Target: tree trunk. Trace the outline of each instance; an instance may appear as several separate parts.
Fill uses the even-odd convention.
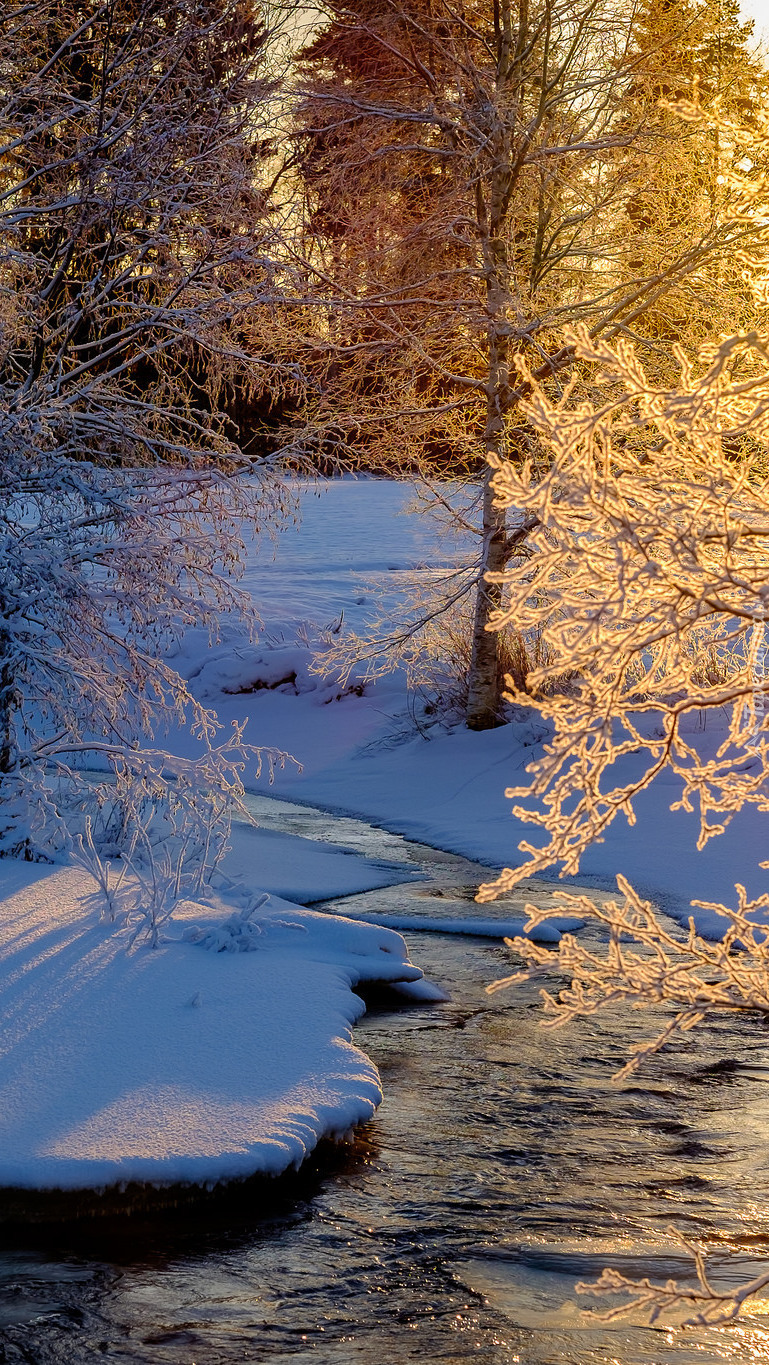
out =
[[[494,505],[494,494],[491,484],[493,472],[490,467],[486,474],[483,493],[483,545],[481,571],[476,596],[466,718],[467,727],[473,730],[484,730],[500,724],[501,686],[499,663],[499,635],[487,628],[490,616],[501,604],[502,584],[485,582],[485,573],[502,571],[505,561],[506,529],[505,510]]]
[[[502,584],[486,582],[486,574],[504,569],[506,545],[506,511],[496,505],[492,481],[494,470],[490,463],[486,470],[483,489],[482,524],[483,535],[480,571],[475,603],[466,720],[468,728],[479,731],[501,724],[501,681],[499,663],[499,635],[487,628],[491,615],[502,603]],[[499,271],[494,270],[488,289],[489,310],[492,315],[489,331],[489,355],[487,413],[484,441],[486,457],[499,457],[504,438],[504,406],[509,385],[508,340],[504,328],[499,329],[496,324],[506,301],[505,292],[500,286]]]
[[[0,632],[0,810],[3,799],[7,798],[9,784],[13,787],[12,776],[17,773],[19,764],[14,716],[17,706],[17,690],[15,684],[13,662],[10,656],[9,640],[5,632]],[[32,862],[34,855],[29,837],[23,830],[19,831],[20,836],[16,842],[6,843],[4,837],[9,831],[0,817],[0,834],[3,838],[3,846],[0,855],[23,858]]]
[[[507,321],[510,274],[506,233],[512,190],[521,162],[514,166],[510,122],[502,118],[496,121],[491,139],[492,167],[485,190],[479,179],[475,191],[476,218],[486,286],[488,363],[486,424],[484,442],[486,457],[498,458],[504,445],[504,418],[509,396],[509,327]],[[493,466],[487,466],[483,491],[483,535],[480,574],[476,595],[466,717],[467,727],[473,730],[489,729],[501,723],[501,686],[498,633],[488,630],[489,618],[502,602],[502,584],[487,582],[486,575],[504,569],[506,548],[506,510],[494,505]],[[495,0],[495,27],[497,51],[495,90],[497,109],[505,109],[510,99],[509,82],[525,42],[527,27],[527,0],[520,0],[517,36],[513,32],[512,0]]]
[[[13,718],[16,700],[12,661],[9,655],[8,636],[0,632],[0,785],[6,776],[16,769],[18,759]]]

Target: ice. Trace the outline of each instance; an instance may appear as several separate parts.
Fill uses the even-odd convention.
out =
[[[552,919],[536,926],[527,932],[524,919],[495,919],[479,916],[445,918],[429,915],[417,915],[379,914],[365,915],[356,913],[355,918],[367,923],[375,923],[399,930],[503,938],[523,935],[539,942],[556,943],[560,940],[562,930],[571,930],[583,927],[585,921],[576,919]]]

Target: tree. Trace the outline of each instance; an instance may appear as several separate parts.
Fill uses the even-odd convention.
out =
[[[312,340],[321,391],[303,438],[374,449],[389,468],[420,465],[419,445],[446,470],[486,468],[480,492],[481,547],[477,569],[467,724],[483,729],[499,720],[500,672],[496,636],[486,626],[502,600],[496,577],[513,557],[528,553],[529,524],[508,522],[491,485],[491,469],[499,457],[538,458],[537,434],[519,406],[523,391],[510,375],[516,355],[528,356],[535,375],[555,388],[575,360],[574,348],[560,341],[562,326],[584,322],[595,339],[638,329],[671,293],[681,296],[708,264],[737,249],[746,229],[720,196],[715,212],[687,211],[686,227],[660,257],[642,247],[650,225],[628,205],[661,154],[659,131],[638,85],[646,65],[660,55],[636,42],[634,8],[606,0],[545,0],[475,4],[469,9],[392,0],[382,6],[331,7],[329,25],[303,55],[299,128],[310,214],[303,264],[318,321]]]
[[[769,810],[769,733],[766,728],[766,625],[769,603],[769,508],[767,480],[769,437],[769,342],[763,330],[727,337],[705,348],[696,364],[677,346],[678,382],[670,388],[651,379],[631,341],[595,342],[585,329],[568,338],[580,363],[594,370],[603,402],[579,401],[574,387],[555,403],[520,360],[521,380],[530,388],[525,410],[551,456],[547,474],[500,460],[494,480],[498,499],[537,520],[535,557],[504,574],[510,603],[491,624],[501,626],[507,613],[542,632],[553,651],[540,680],[570,667],[571,687],[533,698],[509,689],[515,701],[535,708],[552,726],[547,746],[529,767],[530,785],[509,789],[519,815],[546,831],[542,845],[522,843],[523,863],[479,890],[484,901],[550,865],[574,873],[588,844],[604,835],[620,811],[633,820],[635,799],[664,771],[678,783],[672,809],[700,810],[700,849],[748,805]],[[693,919],[686,937],[674,933],[621,876],[620,899],[600,907],[587,895],[557,894],[563,906],[599,921],[608,933],[606,954],[587,950],[568,934],[554,954],[519,939],[512,944],[530,965],[523,975],[566,974],[571,983],[556,994],[542,992],[552,1025],[563,1025],[623,1000],[638,1008],[663,1003],[675,1010],[660,1034],[632,1050],[621,1079],[671,1040],[726,1011],[769,1012],[769,950],[766,933],[769,891],[752,897],[738,884],[736,906],[706,905],[723,917],[724,938],[711,944],[696,933]],[[747,130],[722,117],[714,124],[691,105],[679,111],[742,149],[738,165],[729,172],[735,213],[754,228],[754,250],[741,258],[764,313],[769,245],[764,202],[769,125],[763,117]],[[623,1291],[653,1316],[671,1307],[690,1306],[692,1323],[728,1322],[768,1282],[765,1275],[723,1293],[711,1287],[702,1254],[696,1250],[699,1287],[648,1285],[606,1270],[594,1289]],[[688,720],[710,715],[719,746],[707,753]],[[635,775],[614,776],[615,765],[629,754],[641,760]]]
[[[741,24],[738,5],[731,0],[705,6],[670,4],[668,0],[642,0],[633,21],[630,54],[630,76],[619,113],[619,125],[632,133],[628,145],[617,150],[613,171],[622,208],[605,250],[619,278],[630,281],[684,254],[691,241],[729,215],[729,191],[723,172],[733,168],[742,151],[732,135],[679,118],[675,102],[690,98],[695,90],[703,107],[717,106],[723,115],[748,129],[766,102],[769,77],[761,60],[751,50],[752,23]],[[701,345],[723,330],[750,329],[756,305],[740,263],[729,251],[712,253],[657,301],[624,332],[634,340],[650,374],[674,384],[670,344],[678,341],[693,359]]]
[[[45,0],[6,8],[0,22],[0,772],[7,811],[13,815],[15,794],[38,766],[101,745],[113,756],[127,753],[165,707],[181,712],[192,702],[180,677],[157,658],[165,642],[188,621],[214,626],[216,607],[244,605],[219,571],[237,567],[239,518],[268,517],[281,498],[269,465],[246,462],[217,408],[217,391],[230,375],[261,364],[241,347],[237,325],[246,308],[267,307],[272,296],[268,208],[256,182],[270,87],[264,76],[266,30],[249,0],[209,0],[191,7],[182,0]],[[195,723],[210,737],[213,717],[193,707]],[[5,847],[15,848],[12,817]]]

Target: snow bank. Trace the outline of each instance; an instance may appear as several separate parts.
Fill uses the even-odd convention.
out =
[[[236,822],[230,848],[221,866],[227,876],[258,886],[290,901],[306,904],[418,879],[415,869],[382,860],[370,859],[329,843],[321,843]]]
[[[426,915],[372,914],[357,914],[353,917],[360,922],[381,925],[394,929],[496,938],[526,936],[537,942],[558,943],[562,932],[573,932],[585,926],[583,919],[556,916],[525,933],[525,919],[496,919],[478,916],[456,917],[443,917]]]
[[[409,962],[403,940],[391,930],[318,914],[273,897],[258,911],[256,952],[216,952],[194,942],[193,925],[211,928],[234,911],[232,905],[182,905],[161,948],[126,950],[126,934],[96,920],[91,881],[81,870],[4,864],[0,912],[0,1185],[42,1188],[100,1187],[122,1182],[212,1182],[297,1166],[323,1135],[339,1135],[371,1117],[382,1097],[376,1066],[351,1042],[351,1027],[365,1007],[351,989],[361,981],[419,982],[423,974]]]

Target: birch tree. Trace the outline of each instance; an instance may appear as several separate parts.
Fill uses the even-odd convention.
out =
[[[503,0],[466,9],[389,0],[383,6],[330,7],[330,23],[303,56],[298,140],[304,158],[309,228],[302,247],[308,297],[318,319],[311,346],[322,393],[308,417],[304,440],[330,443],[391,468],[472,471],[480,480],[480,552],[477,568],[467,724],[478,729],[498,723],[500,680],[496,637],[486,626],[502,600],[496,576],[514,556],[528,552],[529,522],[509,521],[493,492],[490,470],[500,457],[539,459],[537,434],[520,405],[522,391],[510,373],[513,359],[524,354],[538,379],[556,385],[574,361],[574,347],[561,341],[562,326],[584,322],[595,339],[643,329],[643,321],[669,295],[693,288],[706,263],[738,247],[745,228],[720,199],[717,213],[686,204],[686,227],[661,257],[637,248],[648,224],[626,211],[642,175],[656,166],[661,141],[646,99],[630,97],[651,54],[634,42],[635,7],[608,0]]]
[[[180,715],[190,703],[183,681],[159,657],[174,634],[188,622],[215,624],[216,608],[243,606],[229,581],[239,556],[239,519],[268,517],[281,498],[270,468],[246,462],[216,403],[225,380],[246,370],[251,384],[280,382],[273,369],[242,349],[237,325],[246,308],[267,309],[273,294],[269,217],[258,174],[271,88],[264,75],[266,28],[250,0],[211,0],[194,6],[150,0],[21,0],[0,16],[0,778],[8,812],[18,787],[39,766],[101,744],[112,756],[132,752],[137,734],[169,707]],[[194,721],[210,739],[213,719],[198,708]]]

